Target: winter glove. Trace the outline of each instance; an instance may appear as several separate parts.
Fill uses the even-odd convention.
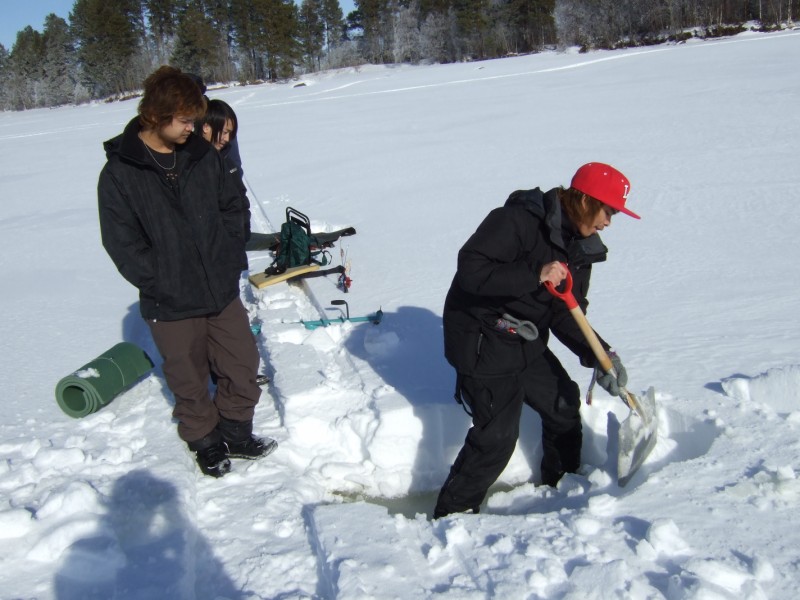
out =
[[[509,329],[513,331],[527,341],[532,341],[538,338],[538,329],[535,324],[530,321],[517,319],[506,313],[501,316],[508,323]]]
[[[600,366],[595,367],[596,382],[607,392],[612,396],[619,396],[621,388],[625,387],[628,381],[626,370],[617,354],[611,349],[608,354],[613,366],[613,370],[616,374],[616,378],[611,372],[604,373]]]

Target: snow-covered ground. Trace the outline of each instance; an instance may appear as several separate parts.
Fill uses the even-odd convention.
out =
[[[172,400],[159,369],[103,409],[81,420],[65,416],[54,401],[55,384],[121,340],[137,343],[159,360],[138,313],[136,292],[118,274],[99,243],[95,186],[104,158],[101,143],[119,132],[136,111],[135,101],[0,114],[0,229],[3,241],[0,340],[6,380],[0,429],[0,599],[200,599],[523,598],[730,599],[795,598],[800,580],[800,353],[800,264],[797,257],[800,119],[800,31],[584,55],[568,52],[444,66],[363,68],[307,77],[300,83],[211,90],[239,113],[241,146],[256,232],[277,229],[288,205],[309,214],[317,231],[353,225],[359,233],[340,244],[352,264],[353,288],[345,296],[325,277],[257,291],[242,280],[242,294],[256,323],[265,370],[273,377],[256,412],[256,430],[281,442],[275,454],[259,462],[236,461],[233,473],[217,481],[201,476],[170,418]],[[588,319],[625,359],[634,392],[655,386],[659,408],[659,443],[650,458],[626,488],[615,484],[614,433],[627,412],[620,401],[597,391],[594,405],[582,407],[586,432],[582,474],[567,476],[556,490],[532,486],[540,459],[539,420],[527,410],[517,452],[479,515],[428,520],[437,493],[470,423],[452,397],[453,373],[442,357],[440,312],[459,248],[487,212],[516,189],[567,184],[577,166],[592,160],[612,163],[632,180],[630,204],[642,221],[618,216],[603,236],[611,256],[595,269]],[[345,299],[353,316],[384,309],[381,325],[345,324],[309,331],[292,321],[340,315],[333,299]],[[566,366],[585,390],[591,373],[557,345]],[[253,270],[269,264],[265,254],[251,254]]]

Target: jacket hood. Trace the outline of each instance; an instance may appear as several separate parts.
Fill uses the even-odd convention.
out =
[[[114,156],[123,156],[129,159],[134,159],[138,162],[145,162],[145,151],[141,142],[138,138],[138,134],[141,129],[141,126],[138,121],[138,117],[134,117],[126,126],[122,133],[104,142],[103,147],[106,154],[106,158],[110,159]]]
[[[543,193],[538,187],[530,190],[517,190],[510,195],[505,204],[506,207],[520,207],[529,212],[539,219],[543,221],[548,230],[550,239],[557,247],[565,249],[562,233],[562,213],[561,204],[558,198],[558,187]]]

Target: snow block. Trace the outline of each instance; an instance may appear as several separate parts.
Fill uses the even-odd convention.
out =
[[[318,506],[313,509],[311,522],[321,575],[319,589],[327,592],[321,595],[330,598],[387,598],[396,597],[419,598],[426,596],[426,582],[423,575],[429,571],[429,566],[421,548],[413,521],[409,522],[402,518],[388,519],[387,508],[363,502]]]

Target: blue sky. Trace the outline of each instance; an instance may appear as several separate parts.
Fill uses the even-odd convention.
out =
[[[0,43],[10,52],[16,39],[17,32],[29,25],[36,30],[43,31],[45,18],[48,14],[53,13],[67,20],[75,0],[0,0]],[[345,15],[354,9],[353,0],[340,0],[340,4]]]
[[[16,33],[29,25],[36,30],[43,31],[45,17],[52,12],[68,21],[70,9],[74,4],[74,0],[0,0],[0,44],[10,51],[16,39]]]

